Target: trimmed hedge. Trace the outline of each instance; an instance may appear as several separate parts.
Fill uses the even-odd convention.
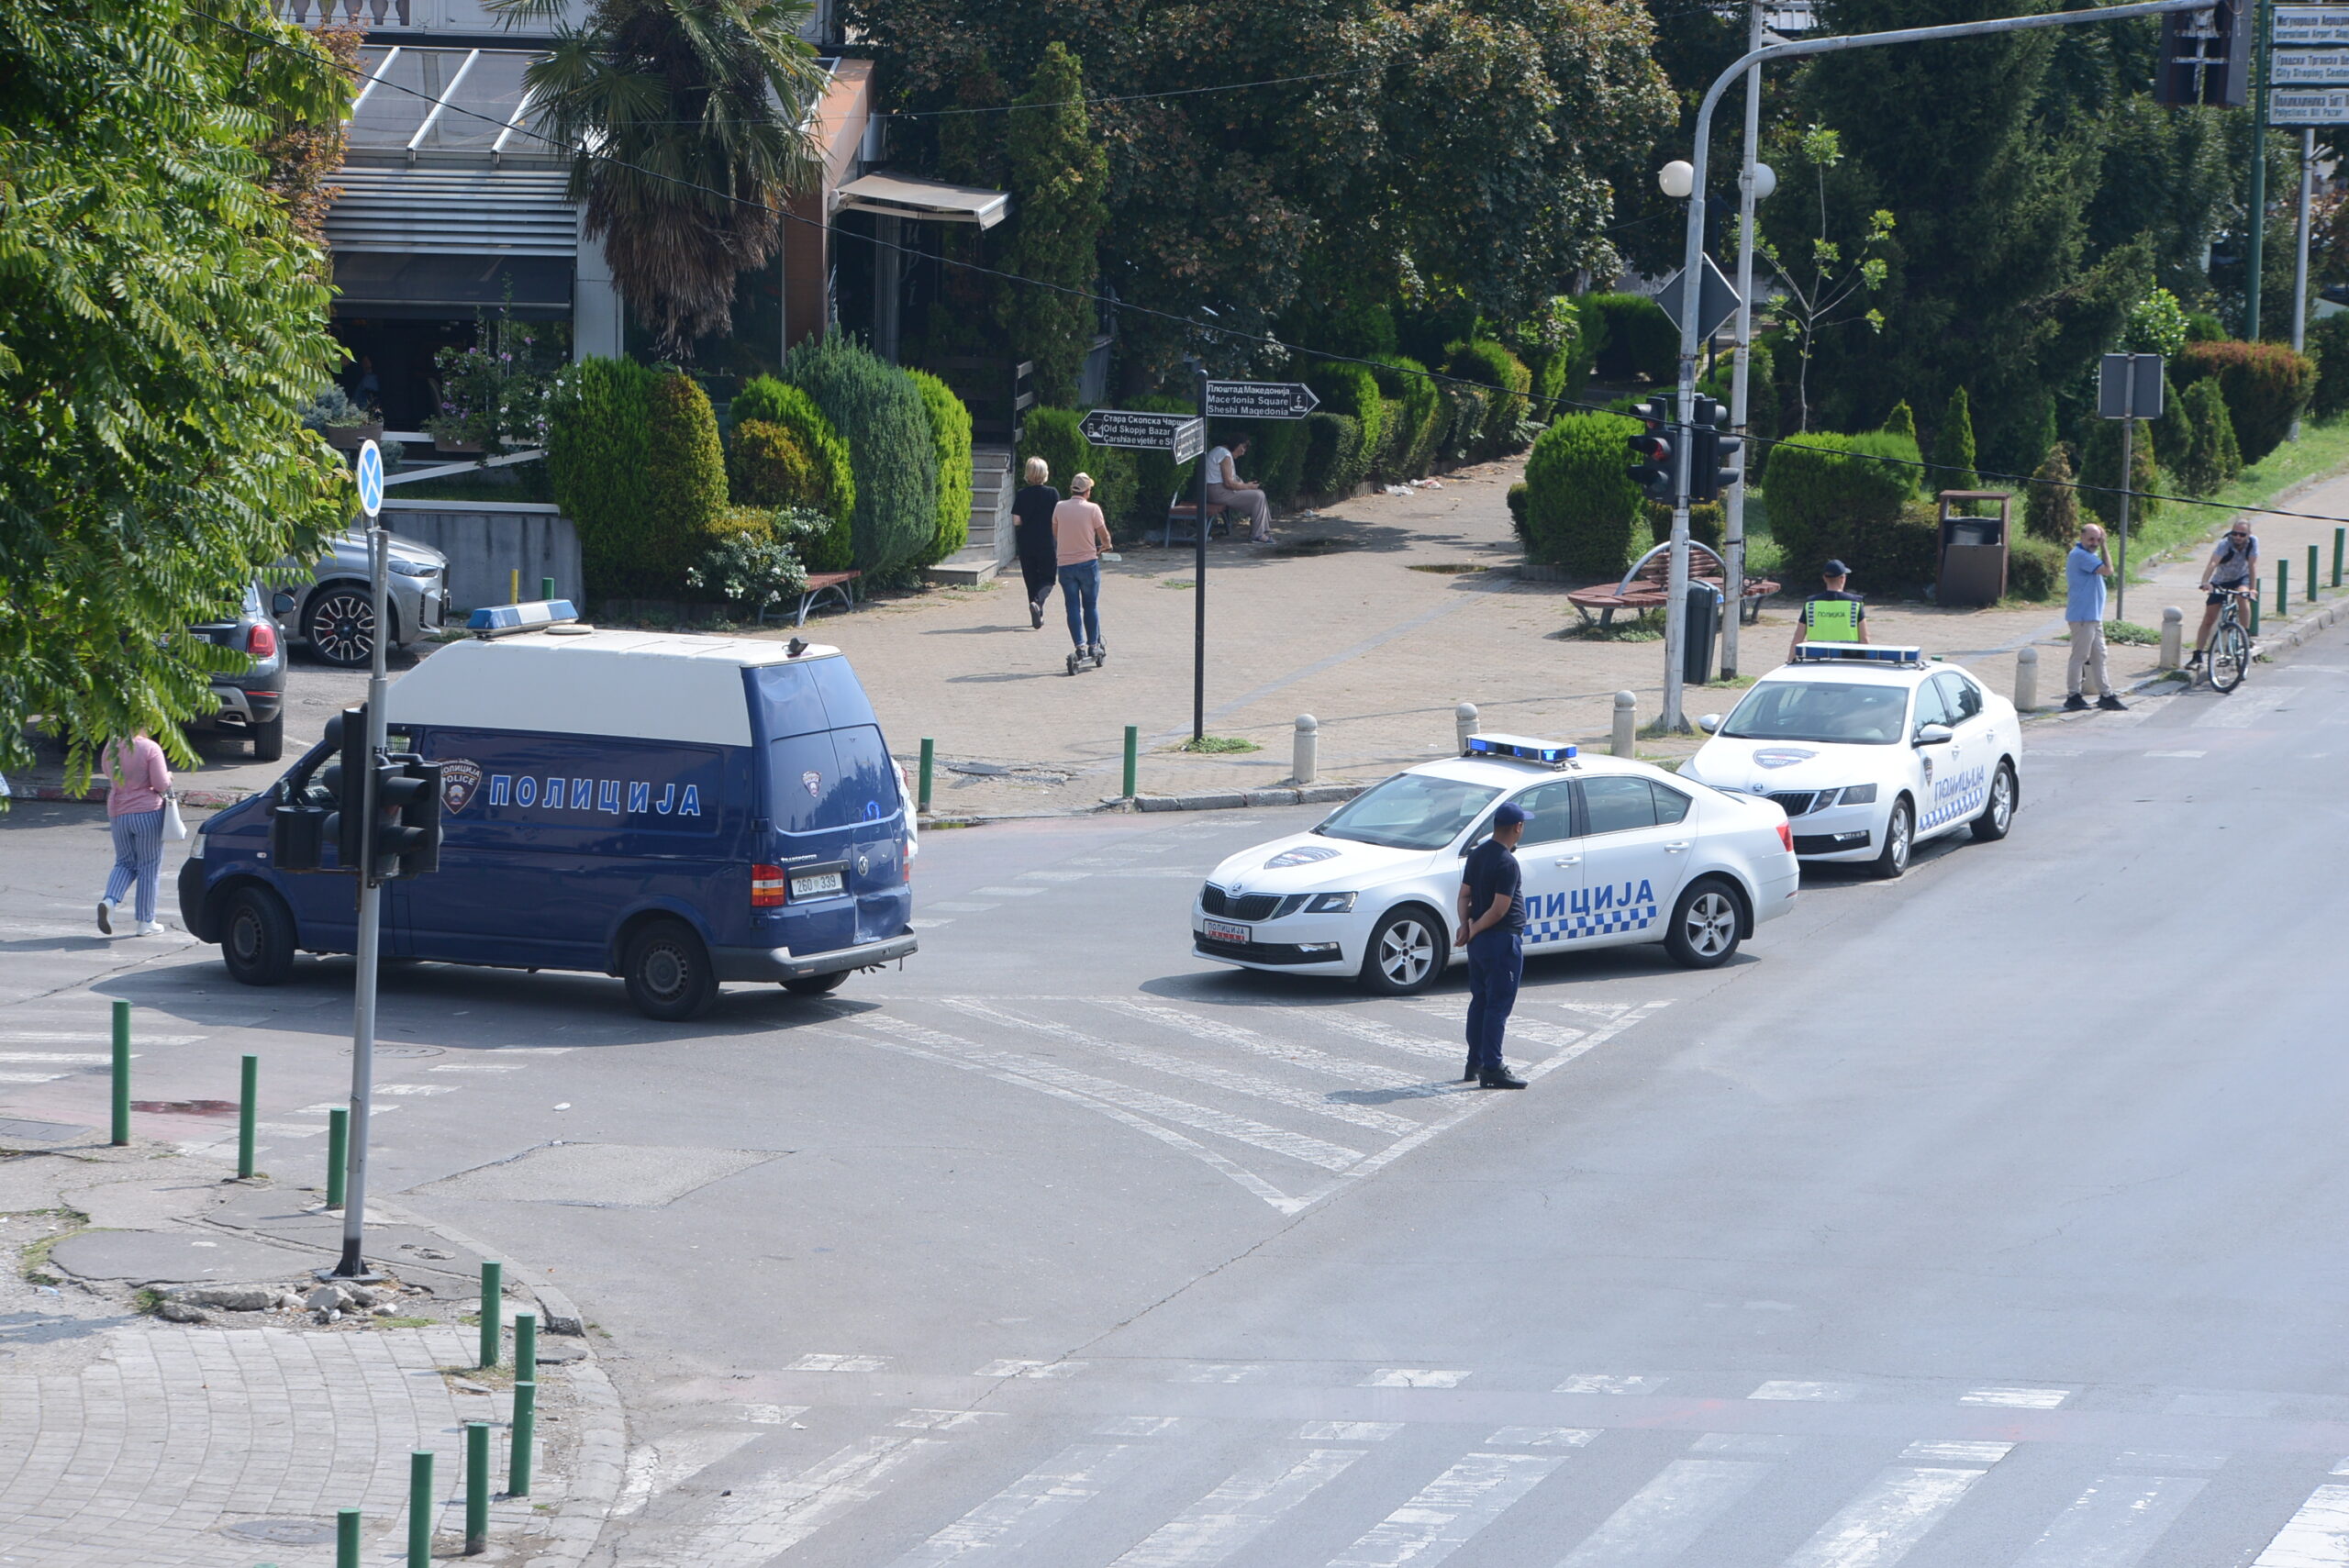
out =
[[[771,507],[786,505],[818,506],[824,498],[824,483],[814,461],[796,437],[785,427],[762,420],[750,420],[736,424],[728,458],[729,492],[737,506]]]
[[[1640,432],[1638,421],[1606,414],[1575,414],[1553,421],[1535,441],[1526,469],[1525,530],[1531,559],[1594,580],[1617,578],[1629,562],[1634,528],[1641,517],[1645,497],[1626,474],[1626,439]]]
[[[1937,579],[1939,561],[1938,507],[1932,502],[1914,498],[1903,504],[1892,517],[1871,517],[1855,529],[1848,562],[1873,596],[1887,597],[1896,594],[1917,594]]]
[[[2027,536],[2009,540],[2008,590],[2010,596],[2033,602],[2046,602],[2065,591],[2066,547],[2043,539]]]
[[[2232,341],[2188,342],[2176,361],[2177,374],[2188,384],[2208,377],[2216,379],[2224,396],[2245,465],[2256,463],[2287,439],[2292,420],[2308,405],[2317,384],[2316,361],[2280,344]]]
[[[854,568],[881,579],[906,575],[924,562],[937,532],[938,483],[937,454],[922,400],[910,376],[841,333],[805,339],[785,355],[783,378],[806,392],[848,445],[857,491],[850,523]]]
[[[1446,382],[1438,384],[1446,413],[1436,457],[1441,464],[1457,465],[1482,456],[1482,436],[1495,395],[1479,386]]]
[[[584,359],[556,400],[551,414],[546,465],[555,502],[573,524],[581,542],[585,593],[596,598],[668,591],[642,572],[641,532],[650,515],[650,490],[642,458],[647,438],[649,396],[656,373],[631,360],[599,358]]]
[[[769,376],[759,376],[745,384],[730,404],[737,445],[750,424],[777,426],[786,432],[811,465],[817,486],[806,501],[745,492],[738,476],[733,498],[752,505],[805,505],[830,516],[835,525],[822,539],[810,542],[800,553],[810,570],[823,572],[850,570],[855,562],[852,527],[857,490],[850,450],[826,416],[804,389]]]
[[[1194,459],[1176,465],[1168,452],[1128,449],[1124,454],[1133,466],[1134,490],[1129,526],[1137,531],[1157,528],[1164,519],[1163,508],[1178,490],[1186,500],[1194,493],[1197,466],[1203,459]],[[1144,411],[1191,415],[1197,410],[1194,401],[1174,396],[1153,395],[1122,401],[1120,406]]]
[[[2307,332],[2308,351],[2317,361],[2318,377],[2310,400],[2310,411],[2318,420],[2331,420],[2349,411],[2349,311],[2328,316],[2310,323]]]
[[[1983,487],[1976,469],[1976,450],[1967,393],[1962,385],[1953,391],[1934,437],[1932,461],[1937,466],[1927,474],[1928,489],[1937,494],[1942,489],[1977,490]]]
[[[1916,469],[1872,460],[1887,456],[1912,464],[1921,460],[1912,439],[1879,431],[1857,435],[1813,432],[1781,442],[1772,455],[1767,493],[1772,534],[1785,552],[1788,580],[1802,584],[1817,577],[1825,560],[1840,557],[1853,565],[1859,537],[1870,528],[1891,524],[1912,495]]]
[[[1399,428],[1393,438],[1387,474],[1397,478],[1414,478],[1425,475],[1432,465],[1450,410],[1438,383],[1431,379],[1418,360],[1392,355],[1372,369],[1383,395],[1400,404]]]
[[[1367,462],[1363,426],[1353,416],[1316,410],[1301,422],[1305,428],[1306,445],[1300,487],[1305,494],[1321,497],[1341,498],[1350,494],[1361,481]]]
[[[936,531],[922,564],[933,564],[961,550],[967,542],[973,498],[973,452],[972,422],[969,410],[943,382],[929,373],[917,370],[908,373],[919,395],[930,428],[937,465]]]
[[[1719,553],[1723,550],[1726,535],[1726,513],[1722,502],[1692,503],[1690,510],[1690,539],[1709,547]],[[1671,538],[1673,508],[1669,504],[1649,501],[1646,506],[1650,543],[1656,545],[1667,544]]]
[[[1257,470],[1252,478],[1264,488],[1272,506],[1281,508],[1293,507],[1303,487],[1310,438],[1306,420],[1278,420],[1263,422],[1252,428],[1252,465]]]
[[[1642,375],[1654,384],[1666,384],[1675,379],[1679,335],[1664,309],[1650,297],[1627,294],[1610,293],[1585,296],[1576,302],[1581,317],[1594,342],[1596,372],[1602,380],[1623,384]]]
[[[1351,417],[1359,424],[1364,472],[1388,439],[1385,425],[1385,404],[1376,377],[1369,367],[1353,363],[1324,363],[1308,373],[1307,380],[1320,400],[1318,412]]]
[[[638,545],[637,569],[642,578],[662,584],[669,593],[707,548],[729,505],[723,453],[710,401],[699,384],[682,372],[657,375],[645,393],[645,439],[641,455],[646,509]]]
[[[1080,411],[1040,406],[1029,412],[1018,450],[1016,468],[1031,456],[1042,457],[1051,467],[1054,484],[1065,496],[1074,476],[1083,472],[1095,481],[1093,498],[1113,528],[1132,528],[1138,489],[1134,453],[1120,449],[1094,446],[1079,433]]]
[[[1453,346],[1445,369],[1449,375],[1487,389],[1481,424],[1475,438],[1483,454],[1517,450],[1516,428],[1526,415],[1527,398],[1532,380],[1529,368],[1503,345],[1488,339],[1471,339]]]

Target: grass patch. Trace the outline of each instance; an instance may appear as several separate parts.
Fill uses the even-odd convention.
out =
[[[1252,752],[1262,749],[1257,743],[1241,738],[1206,736],[1182,743],[1176,750],[1199,754],[1221,754]]]
[[[2134,646],[2156,646],[2161,640],[2159,630],[2136,623],[2115,620],[2105,623],[2105,637],[2108,643]]]
[[[134,1295],[133,1303],[135,1311],[142,1315],[153,1315],[166,1298],[161,1292],[151,1287],[143,1287]]]
[[[19,1271],[22,1278],[32,1284],[55,1286],[63,1282],[47,1271],[50,1252],[62,1240],[89,1228],[87,1215],[66,1208],[21,1211],[21,1217],[47,1216],[59,1224],[58,1231],[27,1245],[19,1256]]]
[[[1757,677],[1741,675],[1737,677],[1717,678],[1702,684],[1705,687],[1716,689],[1742,689],[1754,684]]]
[[[1158,585],[1164,588],[1187,590],[1196,587],[1196,582],[1191,579],[1167,578],[1160,580]]]
[[[428,1317],[404,1316],[393,1316],[373,1319],[379,1327],[410,1329],[434,1326],[435,1319]]]
[[[1577,622],[1551,635],[1559,639],[1629,643],[1642,643],[1659,641],[1664,638],[1664,628],[1642,619],[1607,626]]]

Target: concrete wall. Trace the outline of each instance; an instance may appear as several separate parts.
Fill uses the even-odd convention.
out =
[[[554,577],[557,596],[570,598],[584,611],[581,550],[573,524],[550,504],[433,501],[386,498],[381,514],[385,526],[394,535],[438,549],[450,559],[449,583],[452,609],[462,611],[511,602],[512,573],[520,570],[522,600],[538,599],[541,576]]]

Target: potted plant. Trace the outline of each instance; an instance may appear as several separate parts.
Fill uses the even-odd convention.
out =
[[[340,385],[328,382],[306,405],[300,415],[303,425],[324,435],[329,445],[340,450],[356,450],[367,440],[379,440],[384,428],[380,415],[355,404]]]
[[[439,375],[435,414],[425,422],[438,452],[494,455],[544,443],[546,403],[567,370],[567,344],[560,328],[501,318],[483,321],[473,347],[441,349],[434,358]]]

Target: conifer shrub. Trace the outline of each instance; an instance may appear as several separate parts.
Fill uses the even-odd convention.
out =
[[[1640,431],[1638,422],[1611,414],[1574,414],[1554,420],[1535,441],[1526,467],[1525,533],[1531,559],[1579,576],[1598,579],[1617,578],[1629,562],[1635,527],[1642,519],[1645,497],[1626,474],[1625,439]]]
[[[810,541],[800,555],[811,571],[827,572],[851,570],[855,557],[851,528],[856,503],[856,484],[849,449],[829,419],[802,387],[763,375],[745,384],[731,403],[737,447],[749,426],[762,424],[782,428],[807,461],[813,485],[805,499],[745,492],[740,476],[735,479],[734,499],[752,505],[807,506],[831,517],[834,525],[822,539]]]
[[[969,410],[941,379],[926,372],[916,370],[908,373],[920,397],[931,435],[938,473],[936,531],[922,564],[933,564],[961,550],[967,542],[973,498],[973,448],[972,421]]]
[[[1796,583],[1814,579],[1829,558],[1851,560],[1863,531],[1892,523],[1913,493],[1920,457],[1914,439],[1880,431],[1856,435],[1816,431],[1781,442],[1773,452],[1767,493],[1772,534],[1785,552],[1787,573]]]
[[[849,450],[856,492],[849,523],[854,569],[883,579],[904,576],[924,562],[938,532],[938,459],[928,416],[912,378],[841,333],[805,339],[785,356],[783,378],[806,393],[839,433]]]

